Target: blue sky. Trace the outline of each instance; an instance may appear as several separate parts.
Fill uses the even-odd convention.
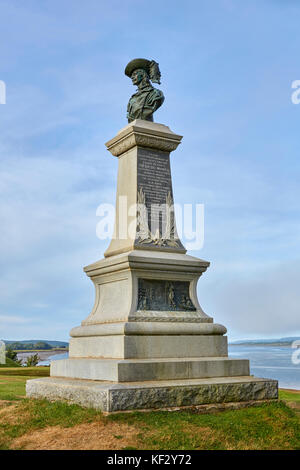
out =
[[[0,339],[68,339],[70,329],[79,324],[89,313],[94,303],[94,287],[81,268],[101,258],[109,242],[96,238],[96,209],[100,203],[115,203],[117,160],[108,153],[104,144],[126,125],[126,104],[134,90],[130,81],[122,72],[131,58],[142,57],[156,60],[160,64],[165,102],[155,115],[155,120],[167,125],[175,132],[184,136],[182,144],[171,156],[175,203],[205,204],[205,242],[202,249],[191,254],[210,261],[212,265],[199,281],[198,290],[200,303],[206,312],[229,329],[229,339],[300,335],[300,262],[299,134],[300,106],[291,103],[292,82],[300,78],[299,55],[300,38],[299,33],[300,5],[297,0],[189,0],[183,1],[89,0],[0,0],[1,26],[0,34],[1,54],[0,80],[6,81],[7,103],[0,106],[0,213],[1,219],[0,246]]]

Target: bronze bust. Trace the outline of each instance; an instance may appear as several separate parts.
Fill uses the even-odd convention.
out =
[[[146,59],[135,59],[128,63],[125,69],[125,74],[132,79],[132,83],[138,87],[138,91],[132,95],[128,103],[127,110],[127,118],[129,123],[136,119],[141,119],[149,121],[153,121],[153,114],[162,104],[164,100],[164,96],[161,91],[153,87],[150,81],[160,84],[160,80],[161,74],[159,68],[159,64],[154,61],[150,61]]]

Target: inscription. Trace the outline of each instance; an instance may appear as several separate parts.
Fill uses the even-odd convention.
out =
[[[172,192],[171,176],[169,154],[164,152],[156,151],[149,149],[138,149],[138,186],[144,189],[149,204],[160,204],[164,202],[168,192]]]
[[[182,311],[197,311],[190,298],[189,289],[190,282],[188,281],[151,280],[138,278],[138,310]]]
[[[138,214],[137,243],[145,245],[184,249],[178,237],[176,230],[174,209],[169,154],[161,151],[146,149],[138,149],[138,160],[137,176],[138,184]]]
[[[139,149],[138,164],[137,177],[138,175],[138,189],[143,191],[145,195],[145,203],[147,210],[148,218],[148,222],[151,232],[154,233],[158,230],[160,235],[162,234],[162,222],[164,207],[160,205],[165,205],[168,194],[170,194],[171,200],[173,205],[173,199],[170,167],[169,154],[167,153],[151,150]]]

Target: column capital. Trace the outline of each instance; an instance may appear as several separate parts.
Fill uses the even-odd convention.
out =
[[[115,156],[119,156],[136,146],[145,147],[167,152],[171,152],[177,148],[181,141],[182,137],[181,135],[176,134],[170,130],[168,126],[161,124],[143,120],[137,119],[119,131],[117,135],[105,144],[108,150]]]

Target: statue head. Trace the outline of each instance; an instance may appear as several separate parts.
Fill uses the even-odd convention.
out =
[[[160,80],[161,74],[159,68],[159,64],[153,60],[152,61],[145,59],[134,59],[128,63],[125,69],[125,73],[128,77],[132,78],[133,73],[137,74],[137,72],[140,77],[143,73],[144,74],[143,78],[139,82],[144,79],[150,80],[154,83],[160,84]],[[136,81],[134,84],[138,84]]]

